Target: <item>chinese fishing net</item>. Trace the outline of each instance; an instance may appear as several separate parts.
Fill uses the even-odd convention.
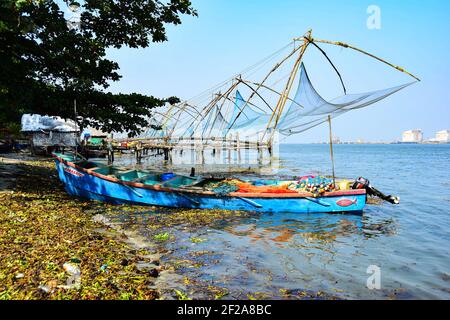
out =
[[[300,73],[297,90],[294,96],[289,100],[277,122],[274,115],[270,126],[268,126],[271,116],[271,114],[259,112],[247,104],[245,100],[237,90],[236,97],[235,107],[238,118],[233,121],[232,129],[236,129],[251,128],[255,130],[264,130],[267,126],[269,130],[276,128],[282,134],[286,136],[302,132],[327,121],[329,115],[333,118],[351,110],[363,108],[377,102],[410,85],[414,82],[386,89],[363,93],[353,94],[347,94],[328,101],[323,98],[315,89],[312,84],[303,63],[300,68]]]

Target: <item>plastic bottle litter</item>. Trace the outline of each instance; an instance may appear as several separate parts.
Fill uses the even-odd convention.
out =
[[[74,289],[80,288],[81,284],[81,271],[78,265],[68,262],[63,264],[63,268],[69,275],[69,276],[66,282],[66,285],[62,285],[58,286],[59,288],[68,289]]]
[[[68,274],[73,275],[79,275],[81,272],[80,268],[76,265],[72,263],[64,263],[63,266],[63,268]]]

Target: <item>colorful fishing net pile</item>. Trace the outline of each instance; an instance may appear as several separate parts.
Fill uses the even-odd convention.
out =
[[[335,190],[334,184],[332,180],[321,176],[316,177],[314,176],[304,176],[293,182],[287,187],[292,190],[297,190],[298,192],[303,191],[312,193],[314,195],[318,195]]]
[[[316,196],[335,190],[335,188],[332,180],[321,176],[317,177],[313,176],[305,176],[293,181],[288,181],[266,180],[249,182],[236,179],[227,179],[220,181],[207,183],[205,186],[206,189],[211,191],[220,196],[225,196],[232,192],[245,193],[274,193],[281,194],[288,193],[309,192]]]
[[[205,185],[206,189],[211,191],[220,196],[224,196],[232,192],[247,193],[295,193],[298,191],[288,189],[289,183],[284,183],[279,185],[275,184],[268,184],[260,182],[248,182],[237,179],[227,179],[217,182],[211,182]]]
[[[218,182],[210,182],[205,185],[205,188],[215,193],[216,195],[220,196],[224,196],[232,192],[236,192],[240,188],[235,183],[241,180],[233,179],[226,179]]]
[[[262,184],[262,183],[257,185],[256,186],[254,182],[244,182],[242,181],[236,185],[240,188],[237,192],[244,193],[276,193],[280,194],[285,193],[297,193],[297,191],[289,189],[288,190],[289,183],[280,181],[279,184]]]

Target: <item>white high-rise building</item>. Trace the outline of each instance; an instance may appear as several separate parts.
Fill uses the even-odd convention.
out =
[[[421,129],[414,129],[412,130],[404,131],[402,135],[402,142],[417,143],[422,142],[423,138],[423,134]]]
[[[443,130],[436,132],[435,139],[435,141],[442,143],[445,143],[450,142],[450,130]]]

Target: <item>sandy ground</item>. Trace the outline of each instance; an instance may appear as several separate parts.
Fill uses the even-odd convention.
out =
[[[28,161],[47,160],[46,158],[38,158],[31,156],[27,153],[9,153],[5,154],[0,154],[0,192],[6,192],[15,190],[16,180],[17,174],[22,170],[18,164],[24,164]]]

